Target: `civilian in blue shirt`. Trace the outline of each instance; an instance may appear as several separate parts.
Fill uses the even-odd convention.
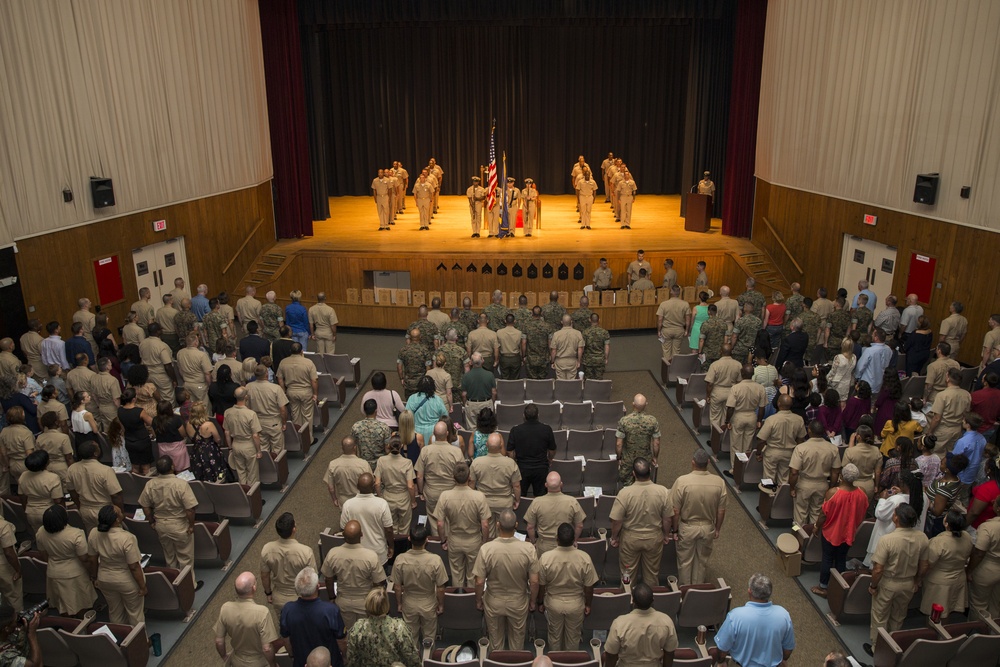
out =
[[[207,285],[202,284],[197,287],[197,294],[191,298],[191,310],[196,316],[198,321],[201,322],[204,316],[209,313],[211,309],[207,295],[208,291]]]
[[[331,667],[340,667],[343,663],[341,654],[337,640],[345,638],[345,626],[339,609],[336,604],[318,599],[318,573],[313,567],[305,567],[297,574],[294,586],[299,599],[285,604],[280,615],[280,633],[282,637],[288,638],[294,667],[304,667],[309,654],[318,647],[324,647],[330,651]]]
[[[93,350],[88,341],[82,335],[83,323],[79,322],[74,322],[71,328],[73,335],[65,343],[65,351],[69,369],[76,366],[76,355],[79,353],[86,353],[88,360],[88,366],[93,368],[95,365],[95,360]]]
[[[963,495],[967,499],[969,490],[980,474],[983,454],[986,444],[986,438],[978,430],[982,424],[982,417],[974,412],[968,412],[964,415],[963,424],[964,433],[955,444],[951,452],[947,454],[947,458],[963,454],[968,458],[969,463],[965,470],[958,474],[959,480],[964,484]]]
[[[863,350],[855,369],[855,378],[868,382],[875,396],[881,389],[885,370],[890,364],[893,354],[892,350],[885,344],[885,333],[876,327],[873,333],[871,346]]]
[[[716,657],[716,663],[722,663],[730,656],[743,667],[774,667],[789,659],[795,646],[794,632],[790,616],[785,609],[771,603],[772,585],[770,578],[760,572],[750,576],[748,591],[750,600],[746,605],[730,611],[715,637],[719,653]]]
[[[309,322],[307,309],[300,302],[302,294],[300,290],[296,290],[290,293],[291,302],[285,309],[285,324],[291,328],[293,340],[301,344],[304,352],[306,350],[309,337],[311,332]]]
[[[867,307],[874,312],[877,302],[877,298],[874,292],[869,289],[869,284],[867,280],[860,280],[858,286],[859,294],[866,294],[868,297]],[[858,308],[858,293],[853,298],[851,308]]]

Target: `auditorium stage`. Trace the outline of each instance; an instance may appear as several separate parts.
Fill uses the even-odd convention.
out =
[[[330,199],[331,214],[328,220],[314,223],[314,236],[280,241],[261,254],[243,282],[257,286],[258,297],[271,288],[284,305],[291,290],[302,290],[304,305],[311,305],[321,290],[337,310],[341,325],[400,330],[415,319],[415,298],[430,301],[432,293],[439,292],[446,302],[464,292],[473,294],[476,308],[487,293],[499,288],[513,304],[519,294],[529,294],[532,305],[553,290],[566,293],[567,301],[591,282],[601,257],[608,258],[615,288],[626,287],[626,268],[641,248],[652,267],[651,278],[656,285],[662,284],[665,258],[673,258],[680,285],[694,285],[697,261],[706,261],[710,285],[717,293],[720,285],[729,284],[738,294],[747,275],[759,275],[771,262],[748,240],[721,235],[721,221],[715,218],[709,233],[686,232],[680,213],[681,196],[640,195],[634,203],[631,230],[622,230],[604,200],[596,202],[590,230],[579,229],[573,195],[542,195],[541,226],[529,239],[517,228],[514,238],[472,238],[467,197],[443,196],[429,231],[420,231],[417,210],[411,197],[389,232],[379,232],[375,203],[371,197],[339,197]],[[624,296],[613,305],[590,306],[600,313],[606,329],[643,329],[654,325],[656,304],[628,305]],[[363,292],[388,283],[412,292],[410,302],[365,304]],[[538,277],[528,278],[532,264]],[[562,267],[567,277],[558,278]]]

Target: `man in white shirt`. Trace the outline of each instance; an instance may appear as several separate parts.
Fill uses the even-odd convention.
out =
[[[365,472],[358,479],[358,495],[343,503],[340,522],[342,530],[350,520],[360,523],[362,531],[361,545],[375,552],[383,565],[393,556],[394,544],[393,522],[388,502],[374,495],[374,475]]]

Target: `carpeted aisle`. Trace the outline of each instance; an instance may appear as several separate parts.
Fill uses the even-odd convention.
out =
[[[750,575],[758,571],[768,574],[774,582],[774,601],[788,609],[794,620],[797,648],[789,664],[796,665],[820,665],[827,652],[840,646],[838,640],[795,582],[785,577],[779,569],[771,546],[738,502],[730,502],[724,527],[714,552],[709,570],[710,578],[723,577],[733,588],[733,607],[746,603],[746,583]],[[352,423],[360,417],[359,397],[371,387],[366,386],[361,389],[341,420],[313,458],[295,486],[285,493],[278,512],[290,511],[295,514],[299,540],[315,549],[319,533],[326,527],[339,526],[339,510],[333,507],[322,478],[329,461],[340,454],[340,440],[349,433]],[[614,381],[613,400],[625,400],[629,406],[635,393],[643,393],[649,400],[648,411],[658,419],[662,434],[659,482],[668,486],[680,475],[690,471],[690,457],[697,443],[649,372],[616,372],[605,375]],[[173,665],[196,664],[207,655],[214,657],[214,624],[221,606],[226,601],[234,599],[233,580],[242,571],[259,572],[259,555],[264,544],[276,538],[272,524],[263,527],[243,558],[232,566],[225,582],[171,653],[166,664]],[[391,388],[400,390],[396,373],[386,372]],[[263,591],[258,588],[258,602],[264,602]]]

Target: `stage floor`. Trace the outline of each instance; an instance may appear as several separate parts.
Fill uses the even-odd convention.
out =
[[[633,205],[631,229],[622,230],[614,218],[610,206],[599,199],[594,205],[590,230],[581,230],[577,222],[576,199],[571,195],[542,195],[541,225],[530,238],[525,237],[522,229],[515,229],[515,238],[487,238],[485,229],[480,238],[472,238],[467,197],[461,196],[441,196],[438,214],[433,217],[430,231],[419,231],[419,217],[412,197],[408,197],[406,211],[399,216],[389,232],[379,232],[375,205],[372,197],[336,197],[330,199],[330,219],[314,223],[314,236],[278,242],[270,252],[289,254],[308,251],[344,253],[464,253],[487,252],[491,255],[577,252],[587,254],[633,252],[640,247],[644,250],[758,252],[748,240],[721,235],[721,220],[714,218],[711,230],[705,233],[684,231],[684,219],[680,217],[681,195],[639,195]]]

